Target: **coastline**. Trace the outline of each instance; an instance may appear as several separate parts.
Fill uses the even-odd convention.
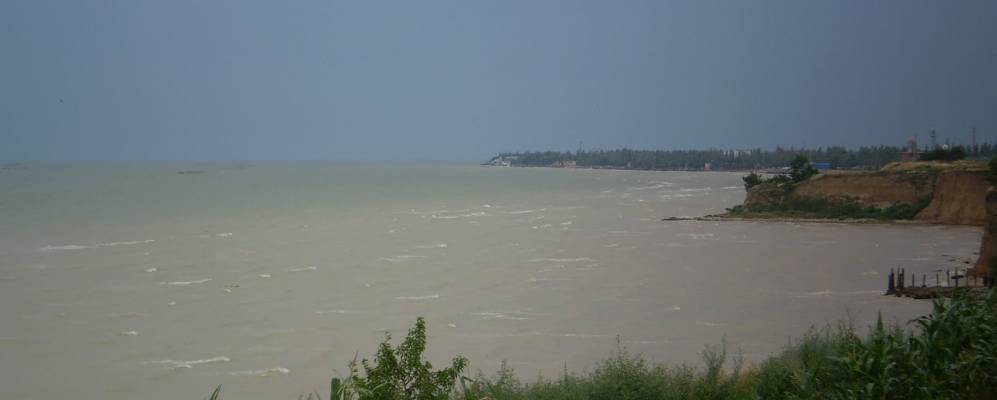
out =
[[[659,221],[665,222],[688,221],[715,222],[762,222],[785,223],[811,223],[834,224],[865,225],[906,225],[919,226],[932,225],[955,226],[965,226],[967,225],[950,224],[932,221],[920,220],[888,220],[866,219],[846,219],[812,218],[772,217],[736,217],[723,214],[717,214],[698,217],[669,217],[663,218]]]

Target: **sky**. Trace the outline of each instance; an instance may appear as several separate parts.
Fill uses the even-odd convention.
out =
[[[924,143],[933,128],[941,139],[967,143],[975,126],[979,140],[997,141],[997,1],[843,1],[588,1],[582,0],[420,1],[8,0],[0,2],[0,160],[485,160],[499,151],[634,148],[671,149],[899,145],[915,134]]]

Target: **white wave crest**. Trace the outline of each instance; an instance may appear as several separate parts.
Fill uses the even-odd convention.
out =
[[[286,375],[290,374],[290,370],[288,368],[280,367],[274,367],[269,369],[261,370],[255,370],[237,371],[229,372],[228,375],[233,376],[252,376],[265,377],[279,375]]]
[[[156,241],[150,239],[146,240],[122,241],[113,242],[99,243],[92,245],[77,245],[73,244],[67,245],[48,245],[35,249],[38,251],[44,252],[53,251],[63,251],[74,250],[89,249],[103,247],[110,247],[126,245],[130,245],[154,243]]]
[[[144,365],[165,365],[172,369],[190,369],[197,365],[219,362],[231,362],[230,358],[226,356],[219,356],[206,359],[187,361],[181,361],[166,359],[167,360],[148,361],[141,363]]]
[[[179,281],[165,282],[161,282],[160,284],[172,286],[185,286],[198,284],[202,284],[207,282],[213,280],[212,278],[206,278],[201,280],[189,281]]]
[[[315,266],[306,266],[308,267],[296,268],[288,269],[287,272],[297,272],[312,271],[316,271],[318,268]]]

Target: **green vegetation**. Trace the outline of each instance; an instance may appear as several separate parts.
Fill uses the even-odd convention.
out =
[[[389,335],[380,345],[373,362],[366,359],[361,361],[365,374],[362,378],[358,373],[357,364],[355,360],[349,364],[350,374],[340,386],[333,380],[333,392],[338,394],[341,399],[365,399],[376,400],[409,399],[427,400],[448,399],[454,388],[455,382],[468,364],[467,359],[459,356],[453,359],[451,366],[434,372],[431,364],[422,358],[426,345],[426,331],[424,319],[420,317],[403,342],[396,348],[392,348]]]
[[[805,181],[811,177],[818,174],[818,171],[811,165],[809,160],[806,156],[798,155],[790,163],[790,177],[794,183],[797,183]]]
[[[988,166],[987,180],[993,185],[997,185],[997,157],[994,157],[989,161]]]
[[[793,185],[786,185],[789,183],[796,184],[805,181],[818,174],[820,172],[813,167],[807,157],[800,155],[794,158],[790,163],[790,170],[788,175],[780,174],[772,177],[766,180],[754,172],[742,178],[744,182],[746,191],[763,184],[767,184],[770,186],[781,187],[784,192],[788,193],[792,191]]]
[[[771,218],[836,219],[840,220],[851,219],[878,220],[911,220],[930,203],[930,198],[926,197],[914,204],[902,203],[895,203],[885,208],[864,205],[854,198],[826,198],[791,196],[787,196],[782,202],[762,205],[756,205],[749,208],[742,205],[736,206],[727,210],[729,216],[745,218]]]
[[[777,354],[756,365],[744,366],[740,356],[729,357],[726,346],[709,347],[703,352],[704,368],[653,364],[639,354],[632,354],[618,342],[617,349],[591,373],[576,374],[565,371],[556,379],[539,378],[534,383],[522,383],[505,363],[494,377],[480,376],[473,380],[458,375],[468,365],[462,357],[455,358],[450,368],[434,372],[421,356],[425,348],[425,324],[420,318],[401,346],[392,349],[387,339],[379,348],[374,366],[363,361],[366,378],[357,377],[356,362],[351,363],[351,375],[343,381],[333,378],[330,399],[485,399],[504,400],[547,399],[941,399],[997,399],[997,295],[994,289],[985,294],[966,290],[957,293],[952,300],[935,299],[932,313],[911,322],[909,326],[884,326],[881,318],[866,337],[860,337],[850,324],[842,323],[835,329],[812,330]],[[460,389],[455,388],[456,379],[461,379]],[[308,399],[321,397],[313,393]],[[218,396],[218,388],[211,399]]]
[[[749,190],[754,187],[762,183],[763,183],[763,179],[759,175],[752,171],[750,174],[742,178],[746,190]]]
[[[961,160],[967,158],[966,150],[961,146],[953,146],[955,147],[947,148],[939,147],[927,152],[921,154],[919,158],[920,161],[943,161],[948,162]]]
[[[734,150],[643,150],[627,149],[579,151],[531,151],[502,153],[492,159],[490,164],[504,159],[516,166],[548,166],[574,161],[578,167],[637,169],[644,170],[702,170],[708,162],[714,170],[744,170],[786,167],[797,155],[806,155],[814,162],[829,163],[833,169],[859,169],[874,170],[901,159],[901,153],[906,149],[898,146],[872,146],[853,149],[838,147],[789,149],[778,147],[773,150],[754,149]],[[957,147],[970,159],[988,158],[997,155],[997,144],[984,143],[975,146]],[[934,152],[925,150],[926,155]]]

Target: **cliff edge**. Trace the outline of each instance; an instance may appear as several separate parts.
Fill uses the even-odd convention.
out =
[[[896,163],[874,172],[846,172],[821,174],[799,183],[783,182],[766,182],[750,189],[743,206],[733,210],[732,214],[753,215],[764,218],[766,213],[782,216],[795,213],[805,216],[827,214],[827,218],[838,219],[852,218],[889,219],[911,219],[929,223],[983,226],[988,222],[987,195],[990,186],[984,164],[963,162],[958,164],[916,163]]]

